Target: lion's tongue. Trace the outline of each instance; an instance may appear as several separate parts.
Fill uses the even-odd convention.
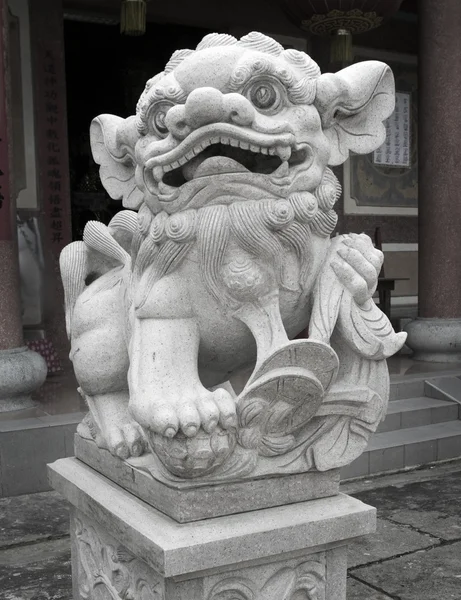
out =
[[[200,162],[196,160],[192,160],[183,167],[183,175],[188,180],[210,175],[232,173],[248,172],[248,169],[238,162],[228,157],[220,156],[215,156],[206,159]]]

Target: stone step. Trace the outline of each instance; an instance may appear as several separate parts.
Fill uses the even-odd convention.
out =
[[[400,375],[393,374],[390,378],[390,400],[394,400],[427,395],[428,396],[441,397],[439,395],[428,392],[428,384],[435,384],[429,387],[436,387],[445,392],[448,385],[451,391],[454,391],[454,399],[461,402],[461,383],[458,377],[461,377],[460,368],[457,369],[445,369],[441,371],[433,370],[429,370],[420,373]]]
[[[406,381],[401,378],[391,378],[390,385],[390,401],[414,397],[423,396],[425,393],[424,389],[425,383],[424,378],[408,378]]]
[[[341,479],[347,479],[368,476],[390,471],[394,471],[461,456],[461,419],[439,423],[378,433],[372,436],[368,449],[354,462],[341,470]]]
[[[458,403],[421,396],[420,397],[397,400],[392,400],[389,404],[386,418],[381,424],[378,429],[378,433],[416,427],[450,421],[458,419],[459,413],[459,407]]]

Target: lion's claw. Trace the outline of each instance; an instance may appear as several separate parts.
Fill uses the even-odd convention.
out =
[[[211,433],[215,430],[219,423],[224,430],[235,426],[237,422],[235,402],[229,393],[221,388],[214,391],[208,391],[199,384],[186,393],[165,394],[159,398],[152,397],[149,402],[140,403],[135,400],[130,404],[130,410],[134,419],[144,428],[166,437],[172,438],[180,431],[187,437],[195,437],[201,427],[207,433]]]

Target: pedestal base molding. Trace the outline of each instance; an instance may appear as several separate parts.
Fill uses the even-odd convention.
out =
[[[193,480],[179,480],[173,477],[168,478],[168,471],[159,469],[159,461],[150,453],[123,461],[112,455],[106,450],[98,448],[94,442],[83,438],[76,434],[75,439],[75,453],[76,457],[129,492],[181,523],[239,513],[337,495],[339,491],[339,470],[288,473],[277,477],[271,476],[256,478],[249,476],[240,480],[214,481],[209,479]]]
[[[29,350],[26,346],[0,351],[0,412],[4,412],[24,409],[34,406],[30,394],[41,386],[45,381],[47,374],[47,367],[45,361],[40,354]]]
[[[405,327],[405,331],[408,333],[407,344],[414,352],[413,359],[422,361],[433,362],[461,362],[461,319],[417,318]]]
[[[74,600],[81,600],[96,597],[179,600],[221,600],[230,596],[245,600],[255,599],[274,600],[300,598],[307,600],[346,600],[347,543],[375,530],[375,509],[341,493],[327,498],[199,521],[195,523],[180,524],[137,498],[78,460],[72,458],[59,460],[49,467],[51,483],[72,505],[71,527]]]

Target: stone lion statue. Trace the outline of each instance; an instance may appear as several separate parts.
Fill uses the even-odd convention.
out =
[[[335,74],[322,74],[310,56],[293,49],[286,50],[274,40],[256,32],[239,39],[223,34],[208,34],[194,50],[176,51],[162,72],[148,81],[131,118],[100,114],[91,124],[91,147],[104,186],[113,199],[122,199],[124,209],[107,226],[94,221],[87,224],[82,241],[70,244],[60,256],[72,359],[79,385],[91,411],[78,431],[122,459],[142,454],[148,445],[170,471],[180,477],[201,476],[220,466],[237,447],[265,461],[303,449],[303,460],[319,470],[345,465],[361,452],[386,411],[389,384],[385,358],[401,348],[406,334],[396,334],[372,300],[383,257],[365,234],[330,237],[338,220],[333,208],[342,190],[331,168],[344,162],[351,152],[370,153],[385,141],[384,121],[394,108],[394,78],[388,66],[376,61],[357,63]],[[237,397],[227,383],[230,373],[253,362],[256,366],[243,392]],[[309,339],[289,341],[308,327]]]

